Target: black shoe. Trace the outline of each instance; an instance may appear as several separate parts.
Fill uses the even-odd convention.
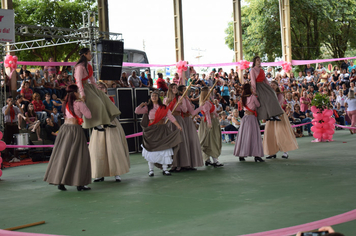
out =
[[[208,165],[213,166],[215,165],[210,161],[205,161],[205,166],[210,166]]]
[[[64,191],[66,191],[67,190],[64,185],[58,185],[58,189]]]
[[[168,171],[163,171],[163,173],[162,171],[163,175],[169,176],[173,175]]]
[[[255,162],[266,162],[260,157],[255,157]]]
[[[243,157],[239,157],[239,161],[245,161],[245,158]]]
[[[92,182],[100,182],[104,181],[104,177],[102,177],[100,178],[96,179]]]
[[[276,155],[271,155],[267,157],[265,158],[268,159],[276,158]]]
[[[94,130],[101,131],[99,132],[104,132],[106,130],[101,128],[95,127],[94,126]]]
[[[289,154],[285,155],[283,153],[282,158],[287,159],[288,159],[289,155],[287,155]]]
[[[273,119],[276,121],[281,121],[281,120],[278,116],[274,116]]]
[[[147,172],[149,173],[149,177],[153,177],[154,175],[153,169],[152,171]]]
[[[189,168],[188,170],[194,171],[198,170],[195,168]]]
[[[116,128],[117,126],[112,124],[110,125],[109,125],[106,127],[112,128]]]
[[[91,188],[86,186],[77,186],[77,190],[80,191],[92,190],[91,189]]]
[[[212,166],[216,167],[220,167],[224,166],[224,164],[217,162],[212,164],[214,165]]]

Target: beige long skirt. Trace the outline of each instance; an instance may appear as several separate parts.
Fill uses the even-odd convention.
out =
[[[263,149],[265,155],[274,155],[279,151],[286,152],[298,149],[298,144],[292,128],[288,118],[284,112],[281,117],[281,121],[267,121],[265,127],[264,135],[263,140]]]
[[[189,150],[189,156],[190,166],[191,168],[195,167],[199,167],[204,165],[200,143],[198,133],[195,125],[191,117],[185,117],[184,120],[185,125],[188,136]]]
[[[198,134],[202,151],[203,152],[207,155],[212,157],[217,158],[221,155],[222,143],[222,139],[220,126],[219,121],[216,117],[211,119],[212,124],[212,128],[210,130],[206,121],[202,121],[199,126]]]
[[[60,184],[74,186],[83,186],[91,183],[91,171],[90,156],[87,141],[85,135],[81,126],[72,124],[63,124],[60,129],[56,138],[54,146],[46,172],[44,178],[45,181],[51,184],[59,185]]]
[[[106,128],[104,132],[93,130],[89,146],[89,150],[91,158],[92,178],[99,178],[107,176],[111,176],[122,175],[129,172],[130,165],[129,152],[126,137],[125,139],[125,134],[121,125],[117,119],[113,119],[115,120],[111,123],[117,127],[115,128]]]
[[[84,90],[86,97],[86,104],[90,111],[92,116],[90,120],[83,117],[84,124],[82,125],[84,129],[92,128],[99,125],[110,125],[113,120],[119,115],[121,114],[120,110],[113,103],[105,93],[98,89],[92,84],[86,83],[84,86]]]

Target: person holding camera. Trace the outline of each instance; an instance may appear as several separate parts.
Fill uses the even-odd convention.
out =
[[[345,235],[334,231],[334,229],[330,226],[323,226],[317,230],[304,232],[299,232],[295,235],[298,236],[343,236]]]
[[[4,140],[6,144],[12,144],[14,140],[13,135],[19,133],[18,122],[18,114],[22,113],[23,115],[23,110],[21,106],[18,101],[14,102],[12,96],[11,96],[6,99],[7,105],[2,108],[2,112],[4,115]],[[5,155],[8,155],[9,149],[5,149]],[[16,149],[14,155],[16,155],[17,157]]]

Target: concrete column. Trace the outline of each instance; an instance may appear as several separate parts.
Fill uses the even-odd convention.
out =
[[[175,39],[175,46],[176,60],[177,62],[181,60],[184,61],[184,46],[183,31],[183,27],[182,8],[182,0],[173,0],[174,10],[174,19]],[[185,73],[182,74],[182,79],[181,83],[185,85],[186,83]]]
[[[233,0],[233,14],[234,22],[233,20],[234,40],[234,58],[236,62],[241,61],[243,58],[242,36],[241,17],[241,0]],[[239,78],[241,83],[244,83],[243,79],[242,70],[239,70],[236,66],[236,70],[238,71]]]

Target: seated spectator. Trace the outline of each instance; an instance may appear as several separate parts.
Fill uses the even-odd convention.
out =
[[[327,75],[326,70],[327,69],[323,68],[319,77],[318,82],[317,80],[318,86],[320,86],[318,85],[322,86],[328,82],[328,77],[329,79],[328,73]]]
[[[33,80],[34,86],[34,92],[36,92],[40,94],[42,100],[43,98],[44,100],[45,94],[45,93],[49,93],[48,92],[43,86],[44,85],[43,80],[40,74],[40,71],[38,70],[36,70],[35,73]]]
[[[43,103],[40,99],[40,95],[38,93],[34,93],[33,96],[32,104],[34,105],[34,110],[36,113],[38,117],[38,119],[42,122],[40,123],[44,123],[47,117],[47,113],[46,113],[44,104]]]
[[[51,115],[52,122],[56,124],[60,127],[61,126],[60,113],[59,115],[58,111],[56,107],[54,107],[52,112]]]
[[[131,88],[133,88],[142,87],[142,83],[140,79],[136,74],[136,72],[137,71],[133,70],[131,75],[129,76],[128,81],[129,84]]]
[[[167,76],[166,81],[167,86],[169,86],[171,84],[169,76],[168,78]]]
[[[19,108],[21,108],[23,112],[24,111],[25,105],[24,103],[23,105],[23,96],[21,95],[17,95],[16,97],[16,101],[15,105],[18,104]],[[26,118],[24,114],[25,113],[18,113],[18,129],[21,130],[22,128],[22,120],[25,120]]]
[[[225,83],[220,87],[221,95],[225,102],[223,102],[223,108],[224,106],[225,104],[225,108],[227,106],[229,106],[230,92],[230,88],[228,86],[227,82],[223,82]]]
[[[285,112],[288,118],[290,123],[294,125],[297,124],[301,124],[301,120],[296,118],[295,119],[293,115],[293,111],[291,105],[292,104],[288,104],[285,109]],[[297,127],[295,131],[293,128],[294,135],[298,138],[303,136],[303,132],[301,127]]]
[[[346,84],[342,84],[342,89],[343,95],[347,96],[349,91],[349,90],[346,86]]]
[[[49,77],[48,71],[44,71],[44,75],[42,79],[42,83],[44,88],[45,88],[46,91],[52,95],[53,93],[51,79]]]
[[[158,89],[165,92],[168,91],[168,87],[166,83],[163,78],[163,74],[162,73],[158,73],[158,78],[156,82],[157,82],[157,89]]]
[[[305,123],[311,122],[312,120],[311,118],[307,117],[306,116],[304,112],[300,111],[300,107],[297,103],[294,107],[294,110],[293,117],[296,118],[300,119],[302,124]],[[308,135],[311,136],[312,136],[311,129],[312,124],[307,124],[306,127],[307,127]]]
[[[288,92],[286,95],[286,98],[285,100],[288,106],[289,105],[291,106],[291,110],[294,110],[294,106],[295,102],[292,97],[292,93]]]
[[[38,141],[42,141],[42,139],[40,137],[40,122],[37,118],[37,116],[34,110],[34,108],[33,104],[29,104],[28,109],[29,110],[25,113],[26,119],[26,128],[32,132],[36,132],[37,137]]]
[[[52,141],[54,142],[52,143],[54,143],[57,136],[57,131],[59,130],[59,126],[51,121],[53,120],[49,118],[47,118],[46,121],[46,127],[45,127],[47,134],[48,139]]]
[[[314,77],[311,73],[311,71],[307,71],[307,76],[305,78],[308,85],[309,86],[314,86]]]
[[[54,93],[60,98],[62,98],[62,94],[61,87],[60,89],[57,79],[56,81],[56,77],[50,74],[49,77],[51,81],[51,84],[53,93]]]
[[[145,77],[145,72],[141,72],[140,74],[140,78],[142,86],[143,87],[149,87],[149,82],[148,78]]]
[[[27,71],[24,71],[22,79],[22,82],[20,87],[17,91],[17,92],[21,92],[25,85],[25,82],[28,82],[29,83],[29,87],[32,91],[33,93],[33,85],[32,76],[31,72],[26,70]]]
[[[49,117],[52,112],[54,106],[52,100],[51,102],[51,97],[49,93],[48,92],[45,96],[45,100],[43,100],[43,104],[45,107],[45,109],[44,109],[46,112]]]
[[[194,92],[190,95],[192,96],[189,96],[190,101],[191,101],[195,108],[196,110],[199,106],[199,97],[200,99],[199,92],[199,88],[196,88],[190,92]]]
[[[52,94],[52,100],[51,100],[53,104],[53,107],[56,107],[59,113],[62,113],[62,100],[58,98],[56,94]]]
[[[340,72],[340,81],[339,85],[346,84],[347,87],[349,87],[350,81],[350,74],[346,72],[346,69],[343,69],[341,74]]]
[[[8,97],[6,101],[7,105],[2,108],[2,112],[4,116],[4,142],[9,145],[14,143],[14,134],[18,134],[19,133],[18,124],[18,114],[23,112],[21,105],[16,102],[14,102],[12,96]],[[16,159],[18,157],[17,153],[17,149],[12,149],[6,148],[5,151],[5,156],[9,158],[12,154],[12,152],[15,156]]]
[[[331,84],[333,90],[336,90],[338,85],[339,85],[339,81],[340,83],[341,81],[339,77],[341,75],[339,75],[337,70],[334,70],[332,77],[332,80],[330,84]]]
[[[25,104],[25,112],[27,111],[27,107],[29,103],[31,103],[33,95],[33,91],[30,88],[30,83],[27,81],[24,82],[24,87],[22,89],[20,93],[23,97],[23,104]]]
[[[54,66],[45,66],[44,68],[44,72],[45,71],[49,72],[47,73],[53,76],[55,76],[57,73],[57,68]],[[51,56],[48,60],[48,62],[54,62],[54,58],[52,57]]]
[[[232,123],[225,127],[225,131],[238,131],[240,124],[239,116],[239,112],[238,109],[234,109],[232,113],[229,117],[228,115],[228,120]],[[231,142],[231,144],[235,144],[236,134],[229,134],[229,138]]]
[[[63,79],[62,75],[60,74],[58,74],[57,77],[57,86],[59,90],[60,88],[61,94],[61,98],[64,98],[66,94],[66,87],[68,86]]]
[[[323,235],[325,236],[344,236],[343,234],[335,232],[333,228],[329,226],[325,226],[318,229],[319,232],[325,232],[325,231],[329,233],[325,234]],[[303,235],[302,232],[299,232],[295,235],[297,236],[301,236]]]
[[[119,83],[121,87],[129,87],[128,78],[126,72],[123,72],[120,79]]]
[[[214,99],[214,103],[216,111],[218,114],[223,111],[223,107],[222,106],[217,99]]]
[[[227,116],[231,115],[232,111],[231,113],[230,106],[226,106],[224,112],[225,112]]]
[[[347,98],[343,93],[343,91],[344,90],[340,89],[338,94],[336,98],[336,103],[340,103],[342,109],[345,109],[345,102]]]
[[[178,86],[180,81],[178,73],[175,73],[173,79],[173,83],[177,84]]]
[[[227,116],[225,112],[224,111],[219,113],[220,119],[219,121],[221,129],[225,130],[225,126],[226,128],[229,124],[230,126],[230,122],[227,120]],[[222,139],[224,143],[225,142],[228,143],[229,141],[230,140],[225,140],[225,135],[222,135]]]
[[[336,103],[336,107],[333,110],[333,114],[337,124],[341,125],[345,125],[345,118],[346,114],[345,109],[341,108],[341,104],[340,103]],[[338,127],[337,128],[338,130]]]
[[[350,83],[353,82],[355,82],[356,80],[356,69],[355,68],[351,70],[350,75]]]
[[[309,97],[308,99],[308,94],[305,90],[303,93],[303,97],[300,98],[300,109],[302,112],[306,112],[308,110],[311,103],[311,99]]]

